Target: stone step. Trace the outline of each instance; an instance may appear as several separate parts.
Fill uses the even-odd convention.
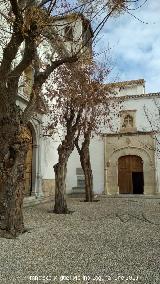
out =
[[[137,199],[135,198],[140,199],[160,199],[160,194],[147,195],[145,194],[146,195],[142,194],[119,194],[109,195],[105,194],[107,195],[103,194],[105,195],[101,195],[102,197],[111,198],[132,198]]]
[[[23,207],[28,207],[37,205],[41,203],[46,203],[44,202],[52,201],[54,200],[54,196],[42,197],[38,197],[38,198],[35,196],[28,196],[30,197],[25,197],[23,201]]]
[[[77,193],[73,192],[69,194],[67,194],[68,199],[69,198],[84,198],[85,197],[85,193],[81,193],[75,192]]]
[[[74,198],[84,198],[85,196],[85,189],[81,187],[72,187],[72,192],[66,195],[69,197]]]

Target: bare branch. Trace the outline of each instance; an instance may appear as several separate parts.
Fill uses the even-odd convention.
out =
[[[35,48],[36,50],[35,44],[33,40],[30,41],[29,37],[27,40],[26,38],[25,45],[24,54],[22,59],[21,61],[12,72],[10,72],[9,76],[10,78],[17,77],[21,76],[22,72],[24,72],[25,69],[31,64],[33,59],[34,59],[35,53]]]
[[[20,10],[20,8],[18,4],[17,0],[10,0],[12,11],[14,14],[16,18],[17,19],[22,20],[22,16]]]

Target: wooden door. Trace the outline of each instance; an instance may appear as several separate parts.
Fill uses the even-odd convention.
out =
[[[135,172],[143,172],[143,163],[141,158],[137,156],[131,155],[127,155],[129,156],[123,156],[119,158],[118,163],[118,179],[119,193],[122,194],[128,194],[133,193],[133,186],[132,173]]]

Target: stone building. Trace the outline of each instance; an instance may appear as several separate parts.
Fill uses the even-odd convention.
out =
[[[93,139],[90,146],[91,159],[94,181],[94,194],[106,194],[110,195],[121,194],[143,194],[150,195],[160,193],[160,149],[159,145],[160,141],[159,128],[159,108],[160,100],[159,93],[145,93],[145,84],[144,80],[134,80],[132,81],[114,83],[122,103],[120,114],[112,123],[112,131],[109,129],[104,129],[104,133],[101,137],[97,137]],[[54,139],[44,136],[42,132],[42,125],[45,116],[43,113],[38,115],[36,119],[32,120],[29,125],[33,143],[28,153],[26,161],[28,164],[26,176],[26,192],[28,196],[42,198],[54,195],[54,183],[55,185],[53,165],[58,161],[57,148],[60,142],[57,136]],[[70,158],[68,165],[66,194],[75,193],[73,194],[84,192],[84,176],[81,167],[78,154],[75,148]]]
[[[92,165],[94,180],[94,193],[99,194],[103,193],[108,195],[123,194],[143,194],[150,195],[160,193],[160,167],[159,144],[160,140],[159,129],[160,124],[159,110],[160,98],[159,93],[155,93],[145,94],[145,83],[143,79],[123,82],[115,83],[112,84],[115,88],[122,102],[119,116],[112,123],[114,129],[104,129],[104,134],[100,137],[95,138],[92,142],[90,148]],[[67,187],[68,193],[77,191],[80,192],[84,186],[84,180],[83,173],[79,174],[81,166],[80,164],[78,155],[75,150],[70,159],[68,168]],[[81,181],[81,187],[80,185],[79,178]]]

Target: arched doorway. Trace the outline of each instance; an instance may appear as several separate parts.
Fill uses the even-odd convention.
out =
[[[118,159],[118,179],[119,193],[122,194],[143,194],[144,192],[144,187],[143,168],[143,162],[141,158],[141,157],[134,155],[126,155],[128,156],[123,156]]]
[[[26,127],[27,136],[30,138],[30,141],[28,149],[26,156],[25,163],[25,168],[24,177],[25,183],[24,196],[31,196],[32,192],[32,168],[33,152],[33,141],[32,132],[30,128],[31,127]]]

